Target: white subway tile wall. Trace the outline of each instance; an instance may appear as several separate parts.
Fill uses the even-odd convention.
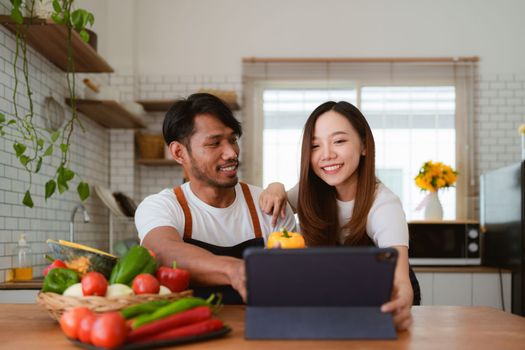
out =
[[[517,162],[521,159],[521,140],[518,130],[519,125],[525,123],[525,75],[492,75],[480,77],[479,86],[479,94],[475,100],[477,118],[475,122],[475,134],[476,146],[475,150],[476,162],[476,175],[481,173]]]

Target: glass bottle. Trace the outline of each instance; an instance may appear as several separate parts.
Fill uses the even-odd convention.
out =
[[[26,281],[32,279],[32,268],[31,253],[31,249],[26,240],[26,234],[21,234],[16,251],[18,261],[16,266],[14,270],[14,281]]]

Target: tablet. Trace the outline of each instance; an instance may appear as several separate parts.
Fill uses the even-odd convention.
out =
[[[391,315],[380,312],[380,306],[391,299],[394,273],[398,255],[394,248],[359,247],[326,247],[322,248],[292,249],[269,249],[256,248],[248,249],[245,254],[247,292],[246,339],[391,339],[396,337]]]

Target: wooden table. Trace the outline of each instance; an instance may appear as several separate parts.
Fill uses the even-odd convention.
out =
[[[234,329],[224,338],[180,346],[177,348],[192,349],[234,349],[298,349],[302,350],[315,349],[347,349],[351,348],[372,349],[525,349],[525,318],[506,313],[495,309],[483,307],[429,306],[413,307],[414,324],[409,332],[399,333],[399,339],[391,341],[366,341],[362,340],[346,341],[244,341],[244,306],[225,306],[219,316]],[[43,308],[35,304],[0,304],[0,348],[11,349],[51,349],[55,350],[77,348],[66,340],[57,323],[51,319]]]

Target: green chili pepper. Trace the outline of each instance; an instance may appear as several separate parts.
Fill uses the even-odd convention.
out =
[[[157,266],[156,259],[150,255],[149,251],[145,248],[140,246],[134,246],[121,258],[119,260],[113,269],[109,281],[110,284],[120,283],[130,285],[136,275],[143,273],[149,273],[154,275]]]
[[[50,270],[44,280],[42,291],[45,292],[51,292],[61,294],[70,286],[80,282],[80,279],[78,275],[75,271],[65,268],[55,268]]]
[[[170,301],[166,300],[156,300],[154,301],[147,302],[127,307],[120,311],[124,318],[129,319],[133,318],[142,314],[152,313],[158,309],[171,303]]]
[[[195,297],[188,297],[180,299],[176,301],[158,309],[150,314],[145,314],[140,316],[136,318],[132,324],[132,329],[135,329],[145,324],[155,321],[186,310],[191,309],[198,306],[202,306],[206,305],[211,307],[214,309],[218,307],[218,303],[220,303],[220,297],[217,304],[213,305],[211,303],[216,296],[212,295],[206,300],[201,298]]]

